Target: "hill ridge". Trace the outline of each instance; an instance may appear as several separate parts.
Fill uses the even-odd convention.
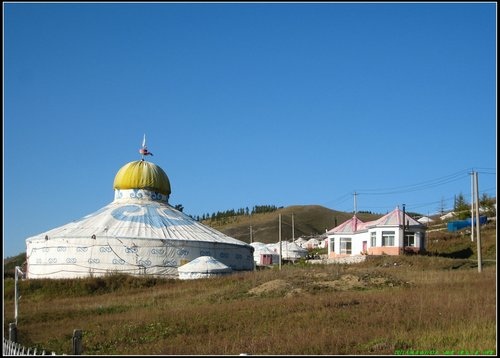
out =
[[[302,236],[319,236],[336,226],[351,218],[353,213],[344,212],[333,210],[317,204],[310,205],[293,205],[285,207],[281,207],[272,212],[247,215],[238,215],[228,218],[223,221],[203,220],[202,223],[238,240],[250,243],[250,227],[252,227],[252,242],[258,241],[265,243],[279,242],[279,216],[281,213],[281,240],[287,240],[296,239]],[[382,214],[360,213],[355,214],[363,221],[368,221],[376,219],[382,216]],[[293,216],[293,229],[292,226],[292,214]]]

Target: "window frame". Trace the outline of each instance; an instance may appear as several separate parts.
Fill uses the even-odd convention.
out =
[[[351,255],[352,253],[352,238],[348,237],[347,237],[342,238],[341,236],[340,241],[340,254],[346,254]],[[347,249],[347,243],[349,247]]]
[[[392,247],[396,246],[395,243],[395,231],[382,231],[382,246],[385,247]],[[389,243],[387,242],[389,239]]]
[[[403,240],[403,247],[416,247],[416,237],[415,232],[412,232],[406,231]],[[412,242],[412,244],[410,244],[410,243],[410,238]]]

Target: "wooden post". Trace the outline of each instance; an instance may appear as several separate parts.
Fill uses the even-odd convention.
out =
[[[15,321],[16,326],[18,322],[18,303],[19,299],[18,284],[20,269],[20,267],[19,266],[15,266],[15,285],[14,290],[15,308],[14,315]]]
[[[9,323],[9,340],[13,342],[17,343],[17,327],[16,323]]]
[[[72,355],[81,355],[82,353],[82,331],[77,329],[75,329],[73,333],[72,342]]]

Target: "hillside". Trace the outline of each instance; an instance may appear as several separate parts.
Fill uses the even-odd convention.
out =
[[[222,223],[204,219],[203,223],[216,229],[227,235],[248,243],[250,242],[250,226],[252,226],[253,242],[273,243],[279,241],[279,213],[282,217],[282,241],[290,240],[292,236],[292,212],[294,217],[294,235],[296,239],[303,236],[319,235],[351,218],[353,214],[333,210],[317,205],[303,205],[301,206],[291,206],[279,209],[273,212],[248,215],[234,216]],[[429,228],[426,237],[426,247],[428,255],[454,258],[477,259],[477,249],[476,242],[470,242],[470,228],[466,228],[456,232],[447,232],[445,222],[437,222]],[[489,220],[488,224],[481,227],[482,237],[482,260],[496,260],[496,220]],[[26,253],[22,252],[12,257],[4,258],[4,277],[14,277],[14,266],[23,266],[26,261]],[[358,213],[357,216],[363,221],[369,221],[379,218],[381,214]]]
[[[295,239],[302,236],[314,236],[319,235],[332,228],[351,218],[353,214],[349,213],[332,210],[318,205],[300,205],[281,208],[273,212],[259,214],[235,216],[223,223],[204,219],[203,223],[216,229],[227,235],[248,243],[250,242],[250,225],[252,228],[252,242],[274,243],[279,241],[279,213],[282,217],[281,240],[291,240],[293,235]],[[380,217],[382,215],[378,215],[363,213],[358,213],[357,216],[364,221],[369,221]],[[294,234],[292,234],[292,213],[294,221]]]

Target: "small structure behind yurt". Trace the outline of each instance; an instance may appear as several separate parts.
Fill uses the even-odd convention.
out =
[[[210,256],[201,256],[179,267],[178,266],[179,279],[198,279],[202,278],[215,277],[225,275],[232,273],[232,269],[228,266]]]
[[[279,264],[279,254],[272,250],[265,244],[259,242],[254,242],[249,244],[255,248],[254,255],[254,259],[256,266],[268,266],[275,265]]]
[[[320,241],[318,239],[314,238],[311,238],[306,242],[305,247],[301,246],[302,247],[308,249],[317,249],[319,247]]]
[[[294,241],[294,243],[303,248],[307,248],[305,246],[307,242],[307,240],[302,237],[300,237]]]

